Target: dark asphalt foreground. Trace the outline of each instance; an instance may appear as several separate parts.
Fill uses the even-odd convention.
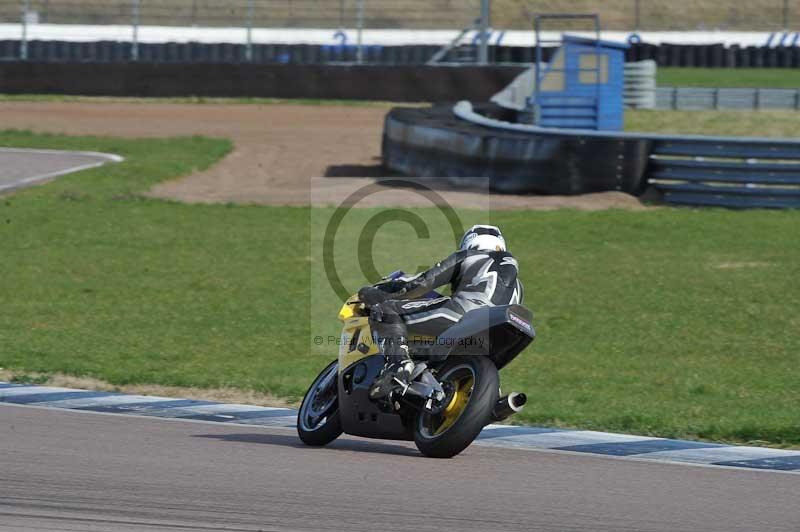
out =
[[[452,460],[423,459],[411,444],[342,438],[327,449],[304,448],[291,430],[94,414],[4,405],[0,407],[0,531],[91,531],[114,532],[166,530],[298,531],[303,530],[410,531],[539,531],[800,531],[800,476],[790,474],[630,461],[559,453],[474,447]]]

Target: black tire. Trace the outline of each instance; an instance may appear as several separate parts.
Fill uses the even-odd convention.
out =
[[[335,440],[342,432],[338,401],[338,362],[334,361],[325,368],[316,378],[305,395],[298,414],[297,429],[300,439],[306,444],[312,446],[323,446]],[[325,378],[329,376],[330,371],[334,372],[332,383],[328,386],[323,391],[333,394],[332,403],[329,397],[320,411],[315,410],[318,388]],[[318,413],[325,416],[313,416]]]
[[[450,458],[458,454],[471,444],[485,426],[490,422],[493,409],[499,399],[499,378],[497,368],[489,358],[483,355],[466,355],[454,357],[446,362],[436,375],[444,383],[452,378],[464,383],[458,376],[471,372],[473,377],[472,387],[467,400],[456,419],[446,428],[438,433],[446,423],[435,426],[438,419],[444,419],[445,413],[435,415],[420,413],[415,420],[414,437],[418,449],[426,456],[438,458]]]

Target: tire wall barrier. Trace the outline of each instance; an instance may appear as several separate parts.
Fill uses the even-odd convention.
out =
[[[394,172],[421,177],[443,177],[458,185],[465,184],[504,192],[556,194],[576,194],[614,190],[640,195],[649,185],[661,192],[668,203],[746,208],[800,208],[800,141],[791,139],[771,139],[666,135],[547,129],[507,122],[514,119],[512,112],[490,104],[473,107],[467,102],[461,102],[453,108],[449,106],[426,108],[395,108],[386,117],[383,145],[384,164]]]
[[[800,66],[800,47],[794,46],[779,46],[775,47],[761,46],[748,46],[715,44],[707,45],[692,45],[664,44],[656,45],[641,43],[631,46],[626,55],[626,61],[655,60],[658,66],[667,67],[753,68],[767,67],[772,68],[795,68]]]
[[[383,162],[390,170],[415,177],[447,178],[455,185],[469,185],[508,193],[576,194],[599,191],[618,190],[636,194],[642,192],[644,170],[651,147],[648,140],[588,136],[572,133],[557,134],[549,133],[535,134],[491,129],[455,118],[451,106],[437,106],[429,108],[395,108],[386,116],[383,143]],[[501,108],[488,104],[481,109],[488,113],[498,113],[498,118],[508,118]]]
[[[515,67],[378,66],[204,64],[104,63],[64,63],[0,62],[0,92],[12,94],[49,94],[154,97],[247,97],[374,100],[429,102],[469,99],[485,101],[508,84],[523,69]]]
[[[776,67],[793,68],[800,67],[800,46],[747,46],[715,44],[705,45],[652,44],[636,43],[626,51],[626,61],[654,60],[661,67]],[[84,42],[34,40],[28,43],[28,59],[35,62],[122,62],[132,60],[132,46],[130,42],[106,41]],[[247,63],[246,46],[242,44],[220,43],[169,43],[139,43],[139,61],[144,62],[167,63]],[[258,64],[323,64],[341,62],[356,62],[357,48],[352,45],[309,45],[253,44],[252,62]],[[364,61],[369,64],[396,65],[424,65],[441,47],[432,45],[374,46],[364,46]],[[534,63],[536,55],[535,47],[509,46],[489,46],[489,60],[493,63]],[[0,60],[18,60],[21,53],[21,40],[0,40]],[[553,48],[543,48],[543,60],[548,61]],[[456,60],[449,57],[444,60]]]
[[[624,105],[629,108],[640,109],[652,109],[656,108],[656,76],[657,68],[654,60],[644,60],[636,62],[626,62],[624,66]]]

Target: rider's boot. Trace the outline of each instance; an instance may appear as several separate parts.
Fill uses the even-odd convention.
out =
[[[415,373],[415,364],[409,355],[406,337],[400,336],[393,338],[381,338],[378,343],[386,359],[386,365],[370,390],[370,397],[374,399],[386,397],[396,388],[407,389]]]

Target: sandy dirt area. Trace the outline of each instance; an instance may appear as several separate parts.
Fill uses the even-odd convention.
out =
[[[65,134],[137,137],[163,137],[183,135],[198,135],[229,138],[234,142],[234,152],[208,170],[154,187],[147,195],[195,203],[231,202],[280,205],[305,205],[311,201],[337,204],[361,186],[381,180],[380,151],[383,119],[390,106],[185,104],[123,102],[0,102],[1,127]],[[499,209],[543,209],[572,208],[590,210],[613,208],[640,209],[645,208],[634,196],[613,192],[576,196],[488,195],[481,191],[471,192],[441,186],[437,190],[445,201],[454,206]],[[395,193],[376,195],[393,205],[425,205],[429,201],[412,190],[401,190]]]

